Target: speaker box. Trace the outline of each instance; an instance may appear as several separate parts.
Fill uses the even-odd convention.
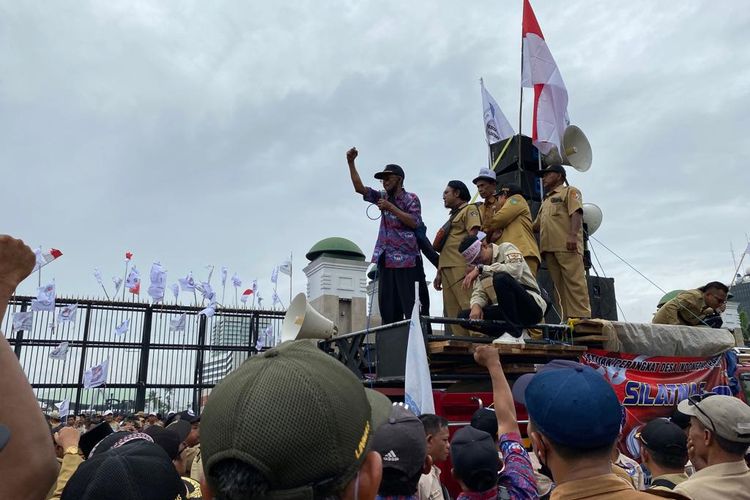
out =
[[[498,162],[495,168],[498,188],[505,183],[514,183],[520,186],[526,199],[541,202],[541,185],[538,178],[535,174],[539,169],[539,153],[529,137],[518,135],[490,146],[492,166],[505,148],[505,152]],[[510,141],[507,149],[504,147]]]
[[[588,276],[587,280],[592,318],[597,318],[615,321],[618,319],[617,314],[617,309],[615,297],[614,278],[606,278],[594,276]],[[541,267],[537,275],[537,280],[540,286],[546,290],[550,297],[555,297],[555,292],[552,280],[546,268]],[[552,324],[559,324],[561,320],[556,312],[551,306],[547,311],[544,319],[545,323]]]

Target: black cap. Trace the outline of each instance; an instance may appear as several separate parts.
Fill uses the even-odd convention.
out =
[[[69,480],[62,493],[61,500],[89,500],[109,498],[125,500],[143,500],[186,499],[185,486],[173,464],[163,449],[151,442],[137,440],[120,447],[111,449],[103,453],[98,453],[81,463]]]
[[[185,441],[190,433],[192,429],[192,424],[185,420],[181,420],[177,419],[165,428],[175,432],[178,436],[181,442]]]
[[[548,173],[558,173],[565,177],[566,177],[566,171],[562,165],[551,165],[546,168],[542,170],[536,172],[536,176],[542,177]]]
[[[451,459],[455,473],[470,490],[475,492],[484,491],[495,485],[499,462],[498,451],[495,443],[489,433],[477,429],[471,426],[465,426],[454,434],[450,447]]]
[[[427,453],[426,444],[426,436],[423,424],[412,412],[401,405],[392,405],[388,420],[376,429],[372,439],[372,449],[380,454],[382,458],[382,468],[387,469],[395,469],[401,471],[408,477],[414,477],[423,467]]]
[[[168,429],[155,425],[153,425],[144,430],[144,434],[150,435],[154,442],[162,448],[173,461],[180,454],[180,445],[184,439],[180,439],[180,437],[176,431],[170,428]]]
[[[647,423],[640,431],[637,435],[644,447],[648,449],[662,454],[682,457],[687,455],[687,438],[685,433],[679,426],[665,418],[657,418]]]
[[[405,178],[404,170],[399,165],[393,164],[387,164],[381,172],[378,172],[373,176],[377,179],[382,179],[389,175],[395,175]]]
[[[88,431],[81,435],[79,442],[79,448],[83,453],[85,458],[88,458],[90,453],[95,446],[103,439],[114,432],[109,424],[110,423],[102,422],[94,426]]]

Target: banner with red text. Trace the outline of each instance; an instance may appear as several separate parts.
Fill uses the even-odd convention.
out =
[[[730,395],[724,355],[719,355],[707,358],[651,356],[595,350],[589,350],[581,356],[581,362],[597,370],[610,382],[625,410],[625,421],[622,432],[621,449],[635,459],[639,453],[639,445],[635,435],[646,422],[658,417],[669,417],[674,411],[678,402],[695,394],[710,392]]]

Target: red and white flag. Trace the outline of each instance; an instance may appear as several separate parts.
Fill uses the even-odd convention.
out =
[[[561,144],[564,131],[569,124],[569,120],[567,111],[568,97],[567,91],[558,67],[548,47],[531,6],[528,0],[524,0],[523,17],[523,63],[522,86],[534,88],[534,97],[532,135],[533,142],[543,154],[548,154],[555,146],[562,153]]]
[[[240,298],[240,299],[242,303],[246,303],[249,297],[249,296],[253,294],[253,290],[251,289],[246,289],[242,294]]]
[[[62,256],[62,252],[59,250],[53,248],[45,252],[42,251],[40,247],[35,250],[36,264],[33,270],[34,272],[56,259]]]

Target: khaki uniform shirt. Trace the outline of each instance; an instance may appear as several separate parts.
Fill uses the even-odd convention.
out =
[[[567,252],[567,238],[571,223],[571,216],[577,211],[582,209],[582,197],[580,192],[576,187],[562,185],[547,193],[533,224],[535,228],[539,227],[540,235],[540,252]],[[579,229],[577,237],[579,254],[583,254],[583,230]]]
[[[518,248],[510,243],[503,243],[499,245],[492,245],[493,255],[491,264],[483,266],[483,271],[474,283],[470,304],[482,307],[492,304],[498,304],[493,284],[492,275],[499,272],[506,272],[518,281],[527,291],[543,311],[546,309],[546,304],[540,294],[539,287],[535,279]]]
[[[662,324],[694,326],[701,325],[704,318],[715,311],[712,308],[708,307],[703,298],[703,292],[697,289],[684,291],[663,305],[655,314],[652,320],[652,324]]]
[[[502,231],[500,238],[492,243],[498,243],[508,242],[514,244],[522,253],[526,257],[534,257],[541,261],[539,250],[533,231],[530,208],[523,195],[517,194],[508,198],[501,208],[489,220],[483,219],[488,234],[494,231]]]
[[[636,490],[641,490],[645,489],[645,482],[642,470],[639,463],[620,452],[617,459],[614,463],[615,466],[620,468],[625,471],[631,483]]]
[[[704,468],[694,474],[687,480],[676,486],[673,491],[687,496],[695,500],[731,499],[736,500],[750,499],[750,471],[743,459],[742,460],[737,462],[732,462],[713,465]]]
[[[63,491],[69,480],[76,471],[80,464],[83,463],[83,458],[78,454],[71,454],[69,453],[64,455],[62,459],[58,459],[60,463],[60,468],[57,479],[54,485],[54,491],[47,498],[51,500],[58,500],[61,496]]]
[[[433,465],[430,474],[423,474],[420,478],[418,485],[418,500],[444,500],[444,497],[440,479],[441,470],[437,466]]]
[[[440,252],[439,263],[439,268],[456,267],[466,267],[466,262],[463,256],[459,253],[458,248],[462,241],[469,235],[469,231],[473,228],[480,228],[481,222],[478,208],[473,204],[467,204],[456,214],[451,216],[451,224],[442,251]]]
[[[596,499],[609,500],[629,500],[633,499],[654,500],[656,497],[645,492],[637,491],[633,489],[632,485],[627,482],[613,473],[609,474],[577,480],[565,482],[557,485],[552,491],[550,498],[552,500],[564,500],[583,499],[592,500]]]
[[[482,224],[481,230],[489,235],[493,231],[488,227],[488,222],[494,215],[497,211],[498,198],[495,196],[491,196],[483,201],[476,203],[479,211]],[[492,243],[497,243],[493,239]],[[495,239],[499,240],[499,237]]]

